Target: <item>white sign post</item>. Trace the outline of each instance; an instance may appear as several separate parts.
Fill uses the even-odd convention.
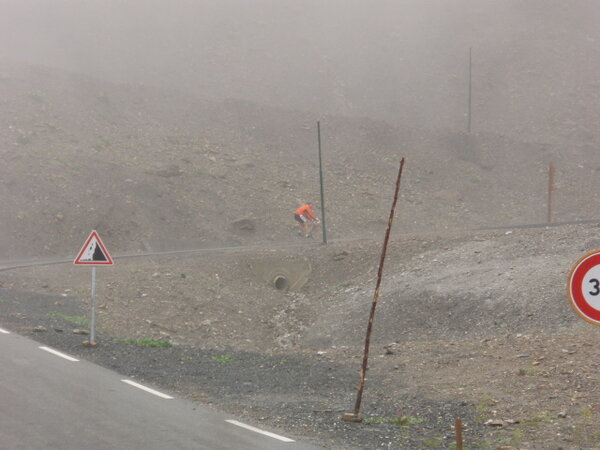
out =
[[[568,285],[568,293],[571,305],[576,312],[585,320],[596,325],[600,325],[600,250],[596,250],[585,255],[573,266],[570,273]]]
[[[95,325],[96,307],[95,303],[96,281],[96,265],[113,265],[113,261],[101,240],[97,232],[93,230],[74,261],[74,265],[91,265],[92,267],[91,305],[92,309],[91,313],[90,334],[90,338],[88,344],[92,346],[96,346],[95,337]]]

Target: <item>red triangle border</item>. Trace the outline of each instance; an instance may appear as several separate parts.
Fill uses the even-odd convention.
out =
[[[93,230],[85,242],[80,251],[73,264],[78,265],[113,265],[114,263],[109,253],[103,243],[99,235],[96,230]],[[107,259],[107,261],[100,261],[102,262],[94,261],[81,261],[82,256],[89,244],[94,238],[95,238],[103,253]]]

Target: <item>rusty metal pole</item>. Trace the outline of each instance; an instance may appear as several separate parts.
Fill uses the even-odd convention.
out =
[[[460,419],[456,419],[455,423],[456,443],[456,449],[459,450],[463,450],[463,445],[462,426],[462,422]]]
[[[550,223],[552,222],[552,193],[555,189],[554,183],[555,171],[555,167],[553,163],[549,163],[548,189],[547,212],[547,222]]]
[[[401,158],[395,190],[393,202],[389,218],[382,251],[377,278],[376,286],[373,300],[366,334],[363,360],[360,375],[360,380],[354,412],[351,414],[345,414],[341,417],[347,421],[361,421],[360,414],[360,408],[365,384],[371,335],[377,303],[378,301],[387,247],[394,217],[404,163],[404,158]]]

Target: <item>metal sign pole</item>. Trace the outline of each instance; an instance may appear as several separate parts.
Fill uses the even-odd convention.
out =
[[[90,334],[90,339],[82,343],[87,346],[96,346],[95,337],[96,305],[95,295],[96,293],[96,265],[113,265],[113,261],[97,233],[94,229],[84,244],[74,262],[75,265],[92,265],[91,309]]]
[[[96,266],[92,266],[92,276],[91,299],[91,303],[92,309],[91,316],[90,337],[89,341],[91,345],[95,345],[95,314],[96,306],[95,301],[96,279]]]

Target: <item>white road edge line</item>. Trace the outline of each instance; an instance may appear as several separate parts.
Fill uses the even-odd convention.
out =
[[[132,381],[131,380],[123,379],[121,381],[130,385],[138,388],[145,391],[162,398],[167,399],[173,399],[173,397],[162,393],[153,389],[147,387]]]
[[[257,428],[240,422],[235,420],[226,420],[228,423],[259,433],[279,440],[285,442],[295,442],[294,440],[266,431]]]
[[[45,346],[40,346],[39,348],[43,350],[48,352],[65,359],[74,362],[78,362],[79,360],[70,356]]]
[[[6,334],[10,334],[10,332],[1,328],[0,329],[0,333]]]

